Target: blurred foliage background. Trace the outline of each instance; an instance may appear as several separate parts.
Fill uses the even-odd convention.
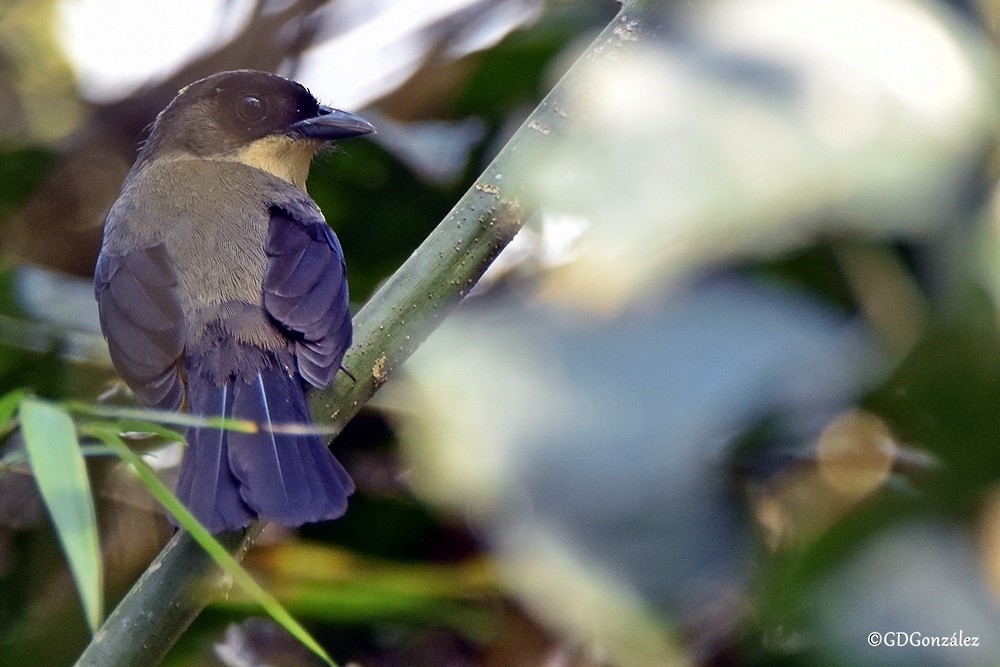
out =
[[[308,187],[344,243],[354,303],[361,304],[437,224],[563,72],[608,22],[626,48],[607,55],[595,44],[563,110],[571,128],[543,143],[516,178],[536,214],[461,307],[333,443],[360,488],[345,518],[291,532],[269,527],[245,562],[341,663],[368,665],[995,664],[1000,651],[1000,321],[1000,199],[996,192],[1000,3],[891,0],[750,0],[626,5],[583,0],[222,2],[187,31],[208,36],[170,62],[112,86],[80,58],[72,21],[120,26],[122,42],[138,33],[137,62],[166,39],[151,34],[172,9],[147,2],[134,12],[96,15],[100,2],[9,0],[0,7],[0,213],[5,269],[0,279],[0,393],[24,387],[43,397],[124,402],[99,335],[90,282],[102,221],[149,122],[182,85],[215,71],[246,66],[300,78],[325,102],[358,111],[378,126],[376,141],[351,143],[317,162]],[[0,458],[0,665],[70,665],[89,639],[73,585],[13,434]],[[163,513],[122,467],[100,457],[91,460],[111,602],[123,594],[171,534]],[[315,660],[235,593],[204,613],[167,658],[170,665],[299,665]],[[960,630],[980,647],[869,647],[868,633],[897,631],[949,638]],[[154,462],[169,479],[179,452],[168,447]]]

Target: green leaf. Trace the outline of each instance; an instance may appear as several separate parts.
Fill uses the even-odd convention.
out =
[[[25,389],[16,389],[0,397],[0,438],[4,437],[12,430],[17,427],[13,419],[14,415],[21,401],[27,393]],[[19,448],[8,452],[0,458],[0,472],[11,469],[15,466],[23,464],[26,460],[26,455]]]
[[[146,463],[125,444],[113,428],[95,426],[87,427],[86,432],[98,438],[114,450],[120,457],[134,468],[140,479],[155,497],[191,535],[234,583],[258,604],[280,625],[325,662],[332,666],[336,665],[317,641],[307,632],[275,598],[260,586],[257,582],[203,526],[159,479]]]
[[[14,414],[27,392],[23,389],[16,389],[0,397],[0,427],[2,427],[13,418]]]
[[[29,461],[41,495],[50,515],[80,595],[88,625],[95,634],[103,617],[103,571],[95,511],[88,475],[72,419],[66,411],[54,405],[32,398],[26,398],[20,402],[19,415]]]
[[[146,424],[153,422],[188,427],[210,427],[246,433],[255,433],[258,429],[255,423],[248,420],[218,417],[204,417],[171,411],[146,408],[132,408],[109,405],[98,405],[77,401],[65,401],[62,405],[70,412],[83,415],[125,420],[134,424]],[[165,432],[176,436],[177,440],[183,442],[183,438],[171,430]],[[155,429],[148,429],[152,432],[159,432]]]

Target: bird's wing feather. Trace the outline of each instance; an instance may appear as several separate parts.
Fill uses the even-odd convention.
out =
[[[148,248],[132,250],[126,253],[102,252],[95,269],[95,289],[102,329],[107,339],[111,356],[120,375],[145,404],[164,409],[179,409],[183,402],[184,388],[179,364],[184,348],[185,319],[178,295],[177,282],[168,254],[162,244]]]
[[[303,206],[272,207],[266,247],[268,262],[263,284],[264,307],[268,314],[281,325],[295,342],[298,371],[303,378],[313,386],[322,387],[330,383],[352,341],[352,331],[348,304],[349,300],[343,251],[337,238],[316,209]]]

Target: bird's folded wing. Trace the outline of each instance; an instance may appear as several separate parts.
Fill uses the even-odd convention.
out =
[[[148,248],[133,250],[123,254],[102,252],[95,270],[95,289],[102,327],[108,342],[110,354],[118,372],[144,404],[164,409],[179,409],[183,403],[184,389],[180,368],[180,361],[184,348],[185,320],[178,295],[177,282],[168,253],[162,244]]]
[[[265,310],[286,332],[295,343],[298,372],[312,386],[323,387],[328,385],[339,367],[352,338],[348,290],[343,252],[338,239],[317,210],[303,206],[272,207],[266,249],[268,263],[263,284],[263,299]]]

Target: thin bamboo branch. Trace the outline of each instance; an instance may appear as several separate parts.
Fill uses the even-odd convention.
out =
[[[472,288],[495,257],[517,233],[532,212],[513,176],[524,171],[526,157],[569,130],[573,122],[566,112],[568,95],[576,88],[583,63],[613,56],[619,49],[631,47],[645,22],[638,12],[645,3],[627,3],[529,117],[442,222],[354,318],[355,342],[343,364],[358,377],[356,383],[342,373],[330,389],[312,395],[312,408],[318,421],[330,420],[339,431]],[[144,666],[157,664],[211,598],[217,572],[208,557],[187,533],[177,533],[114,611],[76,665],[108,667]],[[247,542],[239,532],[219,538],[234,551]]]

